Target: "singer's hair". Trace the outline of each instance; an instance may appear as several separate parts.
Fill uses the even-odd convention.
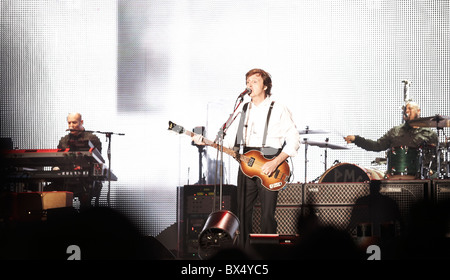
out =
[[[267,96],[271,96],[271,92],[272,84],[271,75],[267,72],[261,69],[258,69],[256,68],[251,70],[246,73],[246,80],[251,76],[255,74],[259,74],[263,80],[264,86],[268,87],[267,88],[265,91],[265,92]]]

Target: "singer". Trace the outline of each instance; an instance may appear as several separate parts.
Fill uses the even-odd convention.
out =
[[[251,101],[244,104],[240,115],[240,120],[236,119],[230,126],[224,139],[223,145],[238,152],[243,153],[253,150],[259,150],[266,158],[271,159],[262,166],[261,171],[265,174],[272,175],[278,166],[289,158],[295,156],[300,146],[300,136],[293,120],[292,115],[288,108],[279,101],[275,102],[271,96],[272,82],[270,74],[261,69],[251,69],[245,76],[247,89],[239,97],[249,94]],[[238,203],[238,211],[237,215],[240,221],[238,243],[242,249],[247,249],[249,245],[249,235],[252,229],[252,222],[253,208],[259,195],[261,206],[261,233],[277,233],[277,223],[275,219],[275,213],[278,191],[270,191],[262,186],[259,178],[249,178],[239,169],[237,181]],[[202,137],[193,137],[194,142],[202,144]]]

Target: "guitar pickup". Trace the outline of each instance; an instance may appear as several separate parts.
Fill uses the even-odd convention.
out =
[[[248,166],[252,167],[255,161],[255,158],[251,157],[253,158],[250,158],[247,164]]]
[[[280,171],[278,168],[274,173],[273,175],[275,179],[276,178],[277,178],[280,172]]]

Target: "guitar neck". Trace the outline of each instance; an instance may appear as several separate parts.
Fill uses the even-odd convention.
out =
[[[233,157],[235,157],[236,153],[231,149],[225,147],[205,138],[203,138],[204,143],[208,146],[210,146],[219,150],[223,150],[227,154]],[[199,134],[197,134],[195,133],[187,130],[186,129],[184,133],[189,136],[192,137]]]

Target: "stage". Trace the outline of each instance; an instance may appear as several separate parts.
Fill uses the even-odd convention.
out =
[[[133,0],[48,1],[0,0],[0,141],[2,153],[9,161],[7,167],[2,157],[1,207],[2,213],[1,229],[6,238],[6,259],[57,259],[78,258],[77,249],[81,250],[81,258],[161,258],[175,260],[200,260],[198,240],[213,209],[210,199],[218,196],[213,186],[224,186],[223,205],[237,216],[235,191],[240,163],[228,154],[221,154],[214,146],[198,147],[190,136],[167,128],[170,121],[211,141],[219,139],[225,123],[241,111],[242,105],[250,101],[245,73],[258,67],[270,73],[273,84],[271,98],[286,107],[300,137],[300,148],[288,159],[289,173],[279,175],[289,180],[278,197],[275,217],[279,226],[274,236],[261,234],[261,205],[256,203],[252,219],[252,251],[240,256],[258,259],[294,258],[290,251],[302,247],[306,229],[313,225],[333,231],[318,234],[344,234],[343,238],[349,237],[362,259],[377,258],[376,252],[367,254],[367,240],[376,239],[381,231],[395,235],[397,250],[381,251],[381,258],[424,257],[426,245],[415,253],[405,235],[411,229],[395,223],[354,222],[352,213],[371,198],[370,182],[382,180],[378,198],[389,198],[391,207],[397,207],[402,222],[409,222],[414,210],[428,214],[417,219],[417,235],[429,236],[440,221],[427,211],[441,213],[448,196],[450,141],[450,1],[362,0],[309,1],[305,0],[232,1],[182,0],[153,1]],[[429,133],[436,142],[418,137],[406,147],[366,150],[359,145],[362,138],[376,142],[393,128],[411,123],[411,134]],[[79,113],[84,132],[95,135],[101,148],[87,145],[82,150],[58,149],[60,142],[75,130],[67,125],[70,113]],[[114,251],[104,239],[90,239],[82,229],[85,222],[104,237],[121,226],[138,239]],[[419,118],[406,121],[408,102],[418,103],[420,110]],[[95,221],[103,215],[111,217],[103,226],[115,228],[106,232]],[[384,175],[394,172],[403,177],[412,170],[418,171],[398,181]],[[97,243],[102,248],[91,255],[84,250]],[[158,248],[157,257],[137,248]],[[93,212],[91,218],[82,211],[85,206]],[[55,189],[72,184],[80,188]],[[347,136],[355,136],[355,141],[346,141]]]

